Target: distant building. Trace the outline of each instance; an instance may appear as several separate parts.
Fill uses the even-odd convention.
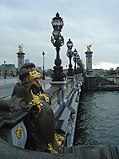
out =
[[[93,75],[98,76],[104,75],[105,74],[105,70],[103,69],[94,69],[92,70],[93,74]]]
[[[119,74],[119,67],[117,67],[116,69],[118,76]]]
[[[87,71],[85,68],[85,74],[89,75],[90,76],[104,76],[105,74],[105,70],[103,69],[92,69],[92,71]]]
[[[38,70],[42,75],[43,71],[41,67],[37,67],[36,65],[37,70]]]
[[[17,70],[14,64],[4,64],[0,65],[0,76],[6,76],[13,77],[17,75]]]
[[[25,59],[25,63],[29,63],[29,59]]]

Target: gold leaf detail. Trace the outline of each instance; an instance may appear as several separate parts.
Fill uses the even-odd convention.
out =
[[[22,135],[22,128],[20,127],[19,126],[16,130],[16,135],[18,139],[20,139]]]

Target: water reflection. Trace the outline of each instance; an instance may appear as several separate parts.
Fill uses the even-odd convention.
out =
[[[108,145],[106,144],[115,145],[119,145],[119,99],[119,93],[118,91],[110,92],[105,91],[101,92],[84,92],[82,95],[81,100],[79,104],[79,108],[78,112],[75,137],[74,141],[74,145],[82,144],[85,145],[90,145],[103,144]]]

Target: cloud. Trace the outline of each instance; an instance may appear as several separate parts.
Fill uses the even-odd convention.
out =
[[[93,69],[103,69],[107,70],[108,68],[108,70],[112,68],[117,69],[115,68],[119,67],[119,63],[115,63],[105,62],[98,62],[97,64],[93,64]]]

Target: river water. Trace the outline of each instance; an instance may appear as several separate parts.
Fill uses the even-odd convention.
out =
[[[117,91],[102,91],[96,92],[90,91],[92,92],[87,91],[89,92],[83,92],[81,96],[81,100],[80,100],[78,113],[77,118],[76,128],[75,133],[74,145],[101,145],[99,144],[108,145],[119,145],[119,92]]]

